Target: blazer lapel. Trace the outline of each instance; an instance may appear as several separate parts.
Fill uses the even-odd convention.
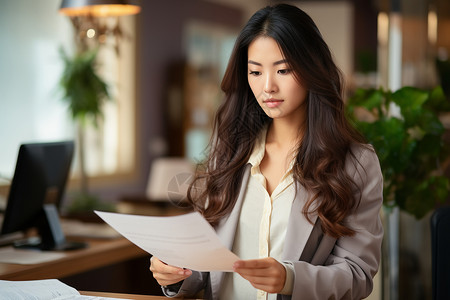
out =
[[[306,219],[302,213],[303,208],[309,196],[305,189],[299,185],[296,196],[293,202],[288,222],[288,225],[283,252],[283,260],[291,260],[289,261],[299,260],[311,233],[317,218],[317,213],[310,214],[310,219],[311,223]]]
[[[248,182],[250,174],[251,165],[248,164],[245,169],[241,186],[239,194],[237,198],[236,203],[232,211],[228,217],[221,221],[219,225],[217,226],[216,231],[225,247],[231,249],[233,245],[235,233],[240,215],[240,213]]]
[[[241,186],[239,194],[234,207],[232,211],[228,217],[221,221],[219,225],[217,226],[216,231],[220,239],[224,246],[231,250],[233,245],[236,230],[244,197],[250,174],[251,165],[249,163],[245,169]],[[216,271],[212,271],[210,274],[212,299],[218,299],[219,290],[224,273]]]

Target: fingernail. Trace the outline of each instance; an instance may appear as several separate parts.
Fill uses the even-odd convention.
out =
[[[181,270],[177,273],[180,275],[184,275],[185,273],[185,271],[183,270]]]

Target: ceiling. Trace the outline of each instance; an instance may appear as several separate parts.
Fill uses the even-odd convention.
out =
[[[372,5],[381,11],[388,11],[398,3],[399,4],[403,14],[408,16],[413,15],[426,15],[429,7],[434,6],[437,11],[439,16],[446,17],[450,17],[450,0],[294,0],[290,2],[341,2],[345,1],[352,2],[364,2],[368,5]],[[243,10],[247,11],[250,15],[257,10],[265,5],[279,1],[275,0],[206,0],[208,1],[217,2],[242,8]]]

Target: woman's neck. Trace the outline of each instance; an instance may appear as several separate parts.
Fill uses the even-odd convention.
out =
[[[265,146],[265,153],[260,165],[260,170],[266,180],[266,188],[269,194],[271,195],[286,173],[293,159],[295,158],[296,150],[302,138],[302,131],[299,126],[295,126],[290,122],[285,122],[280,119],[274,119],[268,129]]]
[[[281,119],[274,119],[270,125],[268,131],[266,139],[266,143],[273,143],[277,144],[280,148],[293,148],[297,146],[303,138],[304,130],[304,122],[300,121],[296,124],[290,121],[285,120]]]

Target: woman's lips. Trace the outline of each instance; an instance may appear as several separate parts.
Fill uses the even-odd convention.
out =
[[[264,100],[263,103],[267,105],[266,106],[270,108],[274,108],[280,105],[284,100],[276,99],[271,98],[271,99]]]

